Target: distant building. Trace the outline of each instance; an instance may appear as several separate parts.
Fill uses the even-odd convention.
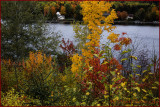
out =
[[[60,14],[60,12],[58,12],[56,13],[58,20],[64,20],[65,18],[65,16]]]
[[[132,19],[133,19],[133,14],[128,14],[127,19],[126,17],[127,20]]]

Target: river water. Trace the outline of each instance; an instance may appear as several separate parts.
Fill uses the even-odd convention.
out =
[[[143,48],[148,49],[151,53],[151,51],[155,50],[156,54],[159,55],[159,26],[145,26],[129,25],[116,25],[115,24],[116,28],[114,31],[115,33],[122,34],[122,32],[126,32],[127,34],[126,36],[131,38],[132,40],[133,45],[134,43],[138,45],[138,47],[142,49]],[[73,29],[73,25],[69,24],[56,24],[50,23],[47,25],[49,30],[48,33],[53,32],[60,32],[63,36],[61,37],[65,39],[66,40],[70,39],[69,40],[73,41],[74,44],[76,44],[76,42],[74,38],[75,33],[74,33]],[[110,34],[106,31],[102,33],[104,35],[101,39],[101,44],[105,44],[106,40],[107,42],[107,36]]]

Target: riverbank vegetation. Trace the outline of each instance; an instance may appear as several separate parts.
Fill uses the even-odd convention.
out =
[[[49,30],[44,25],[48,11],[42,11],[39,4],[44,2],[26,1],[2,1],[2,32],[1,77],[1,105],[6,106],[159,106],[159,58],[155,53],[151,58],[147,54],[147,50],[143,49],[136,54],[136,51],[131,38],[127,37],[127,33],[123,30],[121,34],[116,34],[113,30],[117,28],[112,25],[117,18],[118,20],[117,12],[112,7],[111,3],[103,1],[90,1],[78,2],[85,26],[81,26],[78,22],[74,26],[75,38],[78,43],[75,47],[72,41],[63,39],[59,42],[60,33],[53,32],[51,37],[46,36],[45,30]],[[100,40],[104,31],[107,31],[109,34],[106,39],[106,44],[100,44]],[[105,12],[110,13],[107,17],[102,14]],[[65,8],[62,6],[63,13],[65,13]],[[56,8],[61,7],[56,4]],[[53,7],[52,10],[56,11]],[[63,51],[59,51],[60,48]]]

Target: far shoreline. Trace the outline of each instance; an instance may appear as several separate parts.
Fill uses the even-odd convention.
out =
[[[159,26],[159,22],[158,21],[150,22],[134,21],[114,21],[114,24],[112,25],[135,25],[146,26],[150,25],[148,26]],[[48,23],[54,23],[67,24],[72,24],[77,22],[83,24],[83,21],[67,20],[56,20],[52,21],[54,20],[50,21],[49,20],[45,22]]]

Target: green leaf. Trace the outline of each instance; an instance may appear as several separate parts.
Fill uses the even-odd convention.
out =
[[[99,54],[103,54],[104,52],[102,49]]]
[[[98,54],[94,54],[94,56],[99,57],[99,55]]]
[[[128,75],[133,78],[133,75],[131,74]]]
[[[128,48],[128,52],[131,52],[133,50],[129,49]]]
[[[121,54],[124,54],[129,52],[125,50],[124,51],[123,50]]]
[[[89,67],[89,70],[93,70],[93,67]]]
[[[111,71],[110,73],[114,76],[115,75],[115,71]]]
[[[102,72],[100,71],[97,72],[98,74]]]

